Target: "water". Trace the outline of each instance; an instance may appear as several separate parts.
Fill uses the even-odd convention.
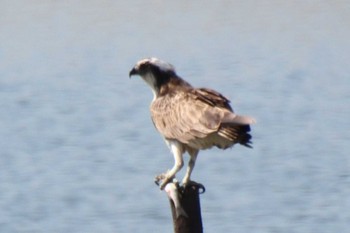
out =
[[[161,138],[154,129],[149,116],[148,108],[152,95],[148,87],[137,77],[129,79],[128,72],[135,62],[144,57],[157,56],[174,64],[179,74],[194,85],[214,88],[231,99],[235,110],[240,113],[254,116],[258,122],[253,128],[254,150],[238,147],[224,151],[215,149],[201,153],[192,178],[205,184],[207,191],[201,198],[203,219],[205,232],[347,232],[350,226],[350,161],[349,156],[350,74],[350,3],[310,1],[296,2],[264,1],[189,2],[183,1],[168,3],[159,1],[0,1],[0,12],[0,232],[172,232],[172,225],[167,198],[153,183],[153,177],[171,167],[173,160]]]

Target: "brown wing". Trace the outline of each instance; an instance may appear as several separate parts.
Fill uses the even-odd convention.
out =
[[[235,125],[235,126],[248,124],[252,122],[252,118],[238,116],[234,114],[229,104],[229,100],[227,99],[219,93],[209,89],[189,89],[170,94],[158,98],[151,104],[151,112],[153,123],[158,130],[166,139],[176,139],[186,144],[191,141],[198,139],[202,139],[225,128],[222,124],[227,125]],[[226,138],[229,140],[233,137],[237,130],[232,131],[233,130],[224,130],[221,136]]]

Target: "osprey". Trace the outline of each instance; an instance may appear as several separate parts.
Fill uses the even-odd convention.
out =
[[[250,124],[255,122],[253,118],[248,116],[241,116],[234,113],[230,105],[230,101],[218,92],[207,88],[195,88],[176,74],[175,68],[170,64],[156,58],[149,58],[138,61],[130,72],[129,77],[133,75],[138,75],[151,87],[154,97],[150,107],[151,116],[155,127],[164,138],[171,151],[174,156],[175,164],[170,170],[161,176],[163,181],[159,188],[163,189],[174,178],[176,173],[183,167],[183,154],[187,151],[190,157],[186,173],[182,181],[184,186],[189,185],[191,175],[199,150],[209,149],[215,146],[221,149],[225,149],[231,147],[237,143],[247,147],[251,147]]]

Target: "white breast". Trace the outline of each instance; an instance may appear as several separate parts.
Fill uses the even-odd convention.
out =
[[[158,91],[156,87],[156,81],[154,76],[152,75],[154,74],[149,73],[143,76],[142,77],[145,82],[150,86],[154,95],[152,102],[155,100],[158,95]]]

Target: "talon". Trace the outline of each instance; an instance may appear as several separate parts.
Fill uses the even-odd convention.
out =
[[[185,190],[186,186],[187,188],[188,186],[191,182],[192,181],[188,181],[186,182],[182,182],[182,186]]]
[[[195,184],[197,183],[189,179],[184,178],[182,181],[182,187],[185,188],[191,185],[191,184]]]
[[[162,182],[160,186],[160,190],[163,190],[167,184],[171,182],[173,178],[174,177],[165,177]]]
[[[204,185],[203,185],[200,183],[195,182],[195,181],[190,180],[187,182],[182,184],[182,186],[185,190],[188,187],[192,186],[197,189],[198,189],[200,194],[204,193],[205,192],[205,188]]]
[[[168,177],[168,175],[166,174],[160,174],[155,177],[154,181],[157,186],[160,186],[160,189],[163,190],[167,184],[173,181],[174,177],[172,176]],[[176,179],[175,182],[177,182]]]
[[[157,175],[154,179],[155,183],[159,186],[161,180],[165,179],[166,175],[164,174],[159,174],[161,175]]]

